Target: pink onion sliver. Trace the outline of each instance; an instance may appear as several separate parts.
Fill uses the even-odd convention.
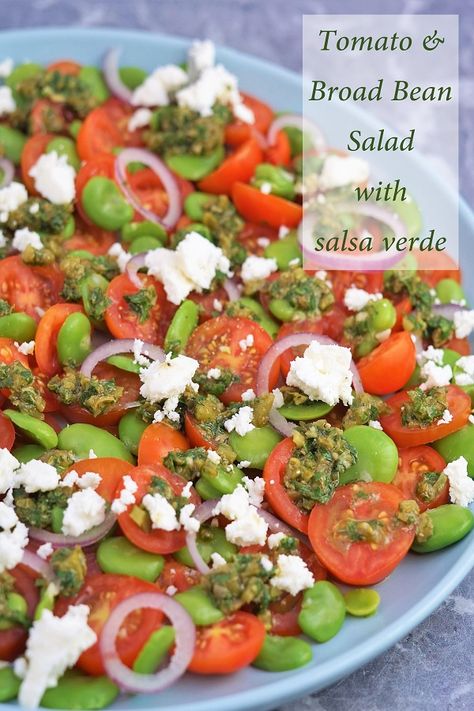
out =
[[[144,218],[157,224],[161,224],[167,229],[173,228],[181,215],[182,201],[180,190],[176,178],[166,165],[159,157],[147,150],[139,148],[125,148],[118,156],[115,162],[115,176],[120,187],[127,199]],[[168,196],[168,209],[165,215],[161,218],[153,212],[142,205],[128,185],[127,165],[132,162],[141,162],[151,169],[159,178]]]
[[[258,513],[266,522],[269,528],[272,533],[283,533],[287,536],[296,538],[306,545],[307,547],[311,548],[311,545],[307,536],[293,528],[276,517],[276,516],[265,509],[259,507]]]
[[[240,298],[241,294],[241,290],[234,279],[227,278],[223,283],[223,287],[226,292],[230,302],[236,301]]]
[[[121,80],[119,72],[118,63],[121,52],[120,48],[113,48],[108,50],[104,57],[103,66],[104,77],[108,87],[112,93],[118,98],[128,103],[131,103],[132,97],[132,92]]]
[[[41,575],[45,580],[49,581],[53,580],[54,576],[50,564],[35,553],[27,549],[24,549],[21,564],[26,566]]]
[[[312,235],[316,220],[316,215],[312,214],[306,209],[303,219],[298,227],[298,240],[306,259],[305,268],[318,268],[355,271],[377,270],[385,270],[400,261],[403,257],[403,253],[393,248],[386,251],[375,252],[364,255],[348,256],[340,252],[330,252],[323,250],[316,253],[312,247],[307,244],[308,237],[312,241]],[[358,214],[378,220],[392,229],[396,241],[400,238],[406,236],[406,227],[403,221],[394,213],[382,207],[368,203],[361,204],[357,203],[339,205],[340,211]]]
[[[81,374],[87,377],[91,377],[93,371],[98,363],[112,356],[125,353],[134,353],[134,339],[116,339],[100,346],[87,356],[83,362],[80,369]],[[158,346],[148,342],[144,342],[141,350],[141,354],[154,360],[163,361],[165,358],[165,352]]]
[[[161,593],[150,592],[137,594],[127,598],[117,605],[106,622],[100,635],[99,644],[102,659],[108,676],[124,691],[139,693],[156,693],[166,688],[172,684],[184,674],[194,654],[196,632],[194,624],[189,614],[179,603],[168,596]],[[175,630],[175,642],[174,651],[167,666],[154,674],[143,674],[135,672],[121,662],[117,652],[116,642],[120,629],[125,619],[133,612],[140,609],[152,609],[161,611],[169,619]]]
[[[138,288],[141,289],[143,285],[140,276],[138,275],[138,271],[146,266],[145,263],[147,252],[140,252],[130,259],[127,264],[126,269],[126,273],[131,282]]]
[[[269,421],[272,426],[279,432],[286,437],[291,437],[294,431],[296,424],[287,420],[283,415],[279,413],[277,409],[272,408],[269,414]]]
[[[15,169],[13,163],[9,160],[3,157],[0,157],[0,170],[4,173],[0,182],[0,188],[7,187],[12,181],[14,177]]]
[[[454,316],[456,312],[468,311],[467,307],[457,304],[451,303],[446,304],[437,304],[432,307],[432,311],[436,314],[442,316],[447,319],[454,320]]]
[[[267,135],[268,145],[273,146],[277,139],[278,132],[286,127],[295,127],[300,129],[311,137],[315,150],[322,151],[326,148],[326,143],[322,131],[311,121],[307,118],[296,114],[284,114],[275,119],[270,126]]]
[[[84,547],[91,546],[103,538],[112,528],[116,521],[116,515],[110,510],[102,523],[77,537],[68,536],[61,534],[57,534],[46,530],[33,527],[29,527],[29,534],[30,538],[43,543],[51,543],[53,547],[62,547],[78,545]]]
[[[196,568],[201,574],[206,575],[211,571],[210,567],[206,564],[199,551],[197,545],[197,537],[195,532],[188,532],[186,535],[186,544],[194,564]],[[217,498],[214,500],[208,500],[197,507],[193,514],[194,517],[202,524],[214,516],[213,512],[218,502]]]

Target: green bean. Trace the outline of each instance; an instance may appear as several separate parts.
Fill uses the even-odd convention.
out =
[[[134,213],[133,207],[126,201],[115,182],[108,178],[100,176],[95,176],[90,179],[85,186],[82,193],[82,205],[87,215],[94,224],[106,230],[111,231],[119,230],[128,222],[132,220]]]
[[[80,312],[75,312],[68,316],[59,330],[57,340],[57,352],[60,363],[65,366],[76,367],[80,365],[91,351],[91,324],[87,316]]]
[[[184,201],[184,210],[186,214],[191,220],[198,221],[202,221],[205,206],[216,198],[211,194],[196,191],[189,194]]]
[[[167,165],[176,173],[183,178],[193,181],[200,180],[217,168],[223,162],[225,155],[223,146],[219,146],[207,154],[202,156],[181,154],[171,156],[166,159]]]
[[[302,154],[303,152],[303,146],[305,145],[309,147],[309,135],[303,132],[302,130],[295,126],[287,126],[282,129],[287,136],[289,140],[291,153],[291,157],[293,158]]]
[[[163,625],[161,628],[152,633],[140,652],[133,665],[133,669],[136,673],[149,674],[154,673],[165,660],[167,654],[173,646],[175,639],[175,632],[173,627],[168,625]]]
[[[166,352],[172,352],[175,354],[181,353],[184,349],[192,333],[198,324],[199,316],[199,308],[197,304],[191,300],[184,300],[175,313],[167,331],[164,342],[164,348]]]
[[[285,418],[294,421],[305,421],[314,420],[322,417],[331,411],[334,407],[320,401],[308,401],[307,403],[301,404],[285,404],[278,410]]]
[[[207,481],[213,488],[219,492],[219,497],[224,494],[228,494],[232,493],[241,481],[243,475],[242,471],[235,466],[229,471],[224,466],[217,465],[216,472],[214,476],[206,471],[202,473],[201,478]]]
[[[295,314],[295,308],[289,304],[289,302],[283,299],[272,299],[269,303],[268,307],[272,314],[281,321],[288,322],[292,320]]]
[[[121,239],[126,242],[133,242],[136,238],[146,236],[155,238],[165,245],[167,240],[167,234],[165,230],[161,225],[146,220],[141,222],[131,222],[123,226],[121,230]]]
[[[66,427],[59,433],[58,440],[58,444],[59,448],[71,451],[80,459],[88,458],[91,447],[98,457],[116,457],[132,463],[135,460],[123,443],[117,438],[105,430],[92,425],[80,423],[75,423]]]
[[[75,220],[73,215],[70,215],[66,223],[66,225],[61,234],[62,239],[65,240],[73,236],[75,231]]]
[[[124,371],[139,374],[142,367],[134,361],[133,356],[121,355],[114,355],[106,359],[106,362]]]
[[[144,431],[149,426],[133,409],[124,415],[119,422],[118,427],[118,433],[121,440],[133,455],[137,455],[140,440]]]
[[[2,413],[10,419],[18,430],[26,437],[46,449],[51,449],[56,447],[58,443],[58,437],[55,431],[50,425],[43,421],[26,413],[22,413],[12,409],[7,409]]]
[[[361,617],[365,617],[373,615],[378,609],[380,602],[380,596],[378,592],[372,589],[363,588],[349,590],[344,596],[345,603],[347,612],[352,616]]]
[[[142,550],[134,545],[126,538],[122,536],[118,536],[104,539],[100,544],[97,551],[97,561],[101,569],[106,573],[129,575],[154,583],[161,573],[164,565],[164,558],[160,555],[155,554]]]
[[[309,663],[313,657],[311,645],[304,640],[293,636],[281,636],[266,634],[263,645],[258,655],[252,663],[252,666],[271,672],[279,672],[288,671],[299,668]]]
[[[141,68],[133,66],[123,66],[119,68],[119,75],[122,81],[129,89],[133,90],[139,86],[144,82],[148,75],[146,71]]]
[[[3,124],[0,124],[0,147],[4,156],[16,165],[20,164],[21,157],[27,138],[23,133],[18,130]]]
[[[34,459],[39,459],[46,451],[46,449],[36,444],[24,444],[15,448],[12,452],[13,456],[21,463],[26,463]]]
[[[470,476],[474,478],[474,424],[467,424],[462,428],[443,438],[434,442],[431,444],[444,458],[448,463],[457,459],[461,456],[465,457],[468,463],[468,472]]]
[[[107,279],[101,275],[94,273],[84,278],[80,284],[80,291],[85,312],[95,326],[100,326],[102,322],[97,320],[96,316],[101,315],[101,311],[104,305],[108,304],[106,294],[109,283]],[[97,311],[97,306],[99,306],[99,314]]]
[[[337,587],[329,581],[319,581],[311,588],[304,591],[301,611],[298,617],[298,623],[305,634],[321,643],[328,641],[338,633],[344,622],[346,611],[344,597]]]
[[[474,514],[469,508],[463,507],[456,504],[446,504],[436,508],[427,510],[426,513],[429,517],[433,525],[433,534],[425,541],[420,543],[415,540],[412,546],[412,550],[418,553],[428,553],[443,549],[457,542],[466,536],[474,527]]]
[[[268,425],[260,428],[255,428],[249,432],[242,436],[234,431],[230,433],[229,439],[229,443],[236,454],[239,461],[246,461],[250,462],[249,466],[258,469],[262,469],[275,446],[281,441],[282,437],[272,426]]]
[[[250,297],[241,297],[231,304],[231,308],[234,307],[238,310],[241,306],[246,312],[249,312],[249,317],[260,325],[273,338],[275,338],[279,330],[279,326],[267,313],[260,303]]]
[[[39,74],[43,73],[44,70],[42,66],[38,64],[30,62],[26,62],[15,66],[10,74],[5,80],[5,84],[11,88],[14,89],[22,82]]]
[[[6,606],[9,612],[14,614],[17,621],[23,620],[26,625],[28,622],[28,605],[26,599],[20,594],[16,592],[9,592],[6,596]],[[9,629],[15,626],[15,623],[0,615],[0,630],[4,630]]]
[[[195,487],[197,492],[203,500],[209,500],[221,497],[221,492],[216,489],[209,481],[201,477],[196,483]]]
[[[213,552],[219,553],[227,562],[231,561],[234,556],[237,552],[237,547],[226,539],[225,531],[220,528],[209,526],[201,528],[197,536],[197,545],[200,555],[206,563],[209,563]],[[195,565],[187,547],[184,547],[172,555],[179,562],[194,569]]]
[[[18,694],[21,684],[21,679],[16,676],[11,666],[6,666],[0,669],[0,702],[5,702],[16,698]]]
[[[80,130],[82,126],[82,121],[78,119],[74,119],[69,125],[68,129],[71,136],[75,139],[77,139]]]
[[[207,626],[218,622],[224,619],[224,615],[213,603],[210,597],[204,589],[199,586],[194,586],[184,591],[176,594],[173,598],[177,601],[185,608],[190,615],[195,625],[200,626]]]
[[[72,139],[64,136],[54,137],[47,145],[45,153],[50,153],[54,151],[59,155],[63,155],[67,157],[67,161],[77,172],[81,165],[81,161],[77,153],[75,143]]]
[[[393,479],[398,467],[398,450],[392,439],[382,431],[365,425],[356,425],[345,430],[344,437],[357,451],[357,461],[340,476],[340,484],[345,484],[352,481],[363,480],[370,480],[390,483]]]
[[[67,709],[71,711],[91,711],[107,707],[115,700],[119,693],[118,687],[106,676],[91,676],[83,674],[75,670],[71,670],[59,679],[57,686],[47,689],[41,700],[41,706],[54,709]]]
[[[384,298],[371,303],[370,308],[369,323],[375,334],[392,328],[395,324],[397,318],[397,314],[395,308],[389,299]]]
[[[465,302],[466,299],[464,291],[461,285],[456,280],[449,278],[439,280],[435,287],[436,294],[442,304],[448,304],[452,302]]]
[[[10,338],[20,343],[26,342],[34,339],[36,333],[37,323],[32,317],[27,314],[22,312],[18,312],[0,317],[0,336],[3,337]]]
[[[81,81],[89,87],[93,96],[99,103],[103,103],[111,96],[101,70],[95,66],[82,66],[78,76]]]
[[[58,506],[53,506],[51,513],[51,523],[52,531],[59,534],[62,533],[63,520],[64,516],[64,509]]]
[[[254,175],[252,179],[252,184],[259,189],[263,186],[269,185],[271,189],[271,193],[289,200],[294,200],[296,194],[293,175],[281,167],[272,164],[262,163],[256,167]]]
[[[136,254],[160,248],[163,246],[160,240],[154,237],[150,236],[143,236],[139,237],[132,242],[129,248],[130,254]]]
[[[42,588],[40,598],[35,610],[34,617],[35,620],[39,620],[42,615],[44,610],[48,610],[53,611],[57,595],[57,588],[54,583]]]
[[[271,258],[275,259],[279,270],[284,270],[288,269],[291,263],[295,263],[295,260],[299,260],[301,264],[302,257],[302,253],[298,243],[296,232],[292,230],[283,238],[270,243],[264,250],[264,256],[267,258]]]

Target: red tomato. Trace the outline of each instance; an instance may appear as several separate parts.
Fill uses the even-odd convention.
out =
[[[275,144],[267,148],[265,152],[265,160],[275,165],[282,166],[286,166],[290,163],[291,157],[291,148],[289,139],[287,135],[284,131],[278,131]]]
[[[330,501],[325,504],[316,504],[310,514],[308,533],[313,548],[321,561],[332,575],[350,585],[372,585],[387,577],[400,562],[411,547],[415,534],[415,526],[402,525],[395,517],[404,498],[400,490],[391,484],[376,482],[360,482],[338,488]],[[349,518],[361,521],[382,520],[385,524],[385,537],[375,545],[365,541],[354,541],[344,533],[345,523]]]
[[[63,75],[67,75],[76,76],[80,73],[81,69],[81,65],[76,62],[72,60],[61,60],[54,62],[47,66],[47,71],[52,72],[56,71]]]
[[[184,423],[186,435],[193,447],[202,447],[216,449],[216,444],[206,439],[206,437],[202,431],[196,419],[187,411],[185,415]]]
[[[79,594],[72,598],[59,597],[55,607],[55,614],[63,617],[70,605],[84,604],[91,608],[87,623],[96,633],[99,637],[103,627],[113,609],[122,601],[135,594],[150,592],[157,592],[157,586],[152,583],[129,576],[109,574],[99,574],[88,579]],[[117,651],[124,664],[131,666],[153,631],[160,627],[162,616],[161,611],[148,609],[138,610],[130,614],[121,628],[117,640]],[[85,672],[93,676],[99,676],[105,673],[98,641],[80,656],[77,666]]]
[[[342,336],[343,326],[346,316],[346,312],[336,304],[331,309],[331,310],[320,317],[310,318],[292,322],[284,323],[281,327],[278,333],[278,339],[292,334],[309,332],[318,335],[326,335],[339,342]],[[289,371],[291,362],[298,356],[301,356],[307,347],[305,344],[304,346],[292,348],[284,352],[280,358],[282,374],[286,377]]]
[[[50,141],[55,138],[54,134],[39,133],[30,137],[26,142],[22,151],[20,164],[22,181],[31,195],[39,195],[35,188],[35,181],[29,174],[30,170],[40,157],[45,151]]]
[[[435,287],[440,280],[447,278],[451,278],[458,282],[461,282],[461,271],[454,259],[444,252],[424,252],[421,254],[416,252],[412,252],[422,267],[417,273],[422,279],[432,287]]]
[[[87,225],[91,225],[91,221],[82,206],[82,194],[85,187],[91,178],[96,177],[105,177],[114,180],[115,176],[115,156],[107,153],[100,153],[92,156],[82,164],[77,174],[75,183],[76,189],[76,207],[83,221]]]
[[[252,110],[254,117],[254,123],[248,124],[241,121],[236,121],[226,126],[225,131],[225,143],[232,146],[237,146],[248,140],[255,135],[255,131],[265,136],[267,133],[274,116],[274,112],[270,106],[256,98],[241,92],[245,105]]]
[[[76,220],[75,231],[74,235],[65,241],[62,246],[68,251],[79,250],[85,250],[97,256],[106,254],[115,241],[115,234],[102,229],[94,225],[86,224],[79,215]]]
[[[55,123],[55,132],[63,131],[67,129],[67,124],[64,116],[63,105],[59,103],[46,99],[40,99],[35,101],[32,107],[30,115],[30,130],[32,134],[41,134],[48,133],[48,129],[54,116]]]
[[[269,609],[271,613],[271,634],[282,636],[296,636],[302,633],[298,621],[298,617],[301,610],[301,594],[296,598],[290,595],[286,595],[279,602],[270,604]]]
[[[309,515],[300,510],[290,497],[283,483],[283,479],[287,464],[291,456],[294,449],[294,444],[292,438],[285,438],[273,449],[264,466],[263,475],[265,482],[265,496],[268,502],[278,517],[301,532],[306,533],[308,529]]]
[[[152,529],[148,532],[139,527],[130,516],[131,505],[126,512],[122,513],[118,518],[118,522],[125,536],[138,547],[153,553],[166,554],[175,552],[185,545],[186,534],[183,530],[167,532],[161,529]],[[130,470],[129,474],[139,487],[135,495],[138,505],[148,492],[152,478],[157,477],[162,479],[168,483],[176,495],[180,495],[187,482],[179,476],[171,472],[161,464],[155,463],[154,465],[140,466]],[[189,503],[200,504],[200,498],[192,487]]]
[[[434,423],[425,427],[408,427],[403,425],[401,419],[401,407],[410,400],[406,391],[397,393],[386,401],[391,410],[389,414],[380,417],[380,421],[384,430],[395,442],[400,447],[412,447],[436,441],[462,428],[468,421],[471,409],[471,400],[468,394],[455,385],[450,385],[447,389],[447,406],[452,416],[452,421],[445,424]]]
[[[81,476],[87,472],[97,473],[101,476],[101,480],[95,491],[101,496],[109,503],[113,501],[117,493],[121,488],[122,479],[130,470],[134,468],[133,465],[121,459],[113,457],[96,457],[91,459],[83,459],[74,463],[68,471],[74,471]]]
[[[461,338],[452,337],[444,346],[444,348],[448,348],[457,352],[462,356],[470,355],[471,351],[469,340],[466,338],[459,339]]]
[[[76,422],[92,424],[99,427],[108,427],[117,424],[128,408],[127,405],[138,400],[141,383],[137,374],[128,372],[115,367],[105,362],[101,362],[93,369],[93,375],[103,380],[115,380],[116,385],[124,388],[124,391],[119,401],[106,413],[95,417],[87,410],[79,405],[69,405],[59,404],[59,409],[64,418],[71,422]]]
[[[421,512],[445,504],[449,503],[449,483],[448,480],[442,490],[436,498],[428,502],[420,498],[417,494],[417,485],[425,472],[435,472],[440,473],[445,468],[446,463],[442,456],[434,449],[427,446],[422,445],[415,447],[411,447],[399,450],[399,464],[397,472],[392,482],[393,485],[400,489],[405,499],[412,499],[417,502]]]
[[[225,194],[230,195],[234,185],[238,181],[245,183],[251,179],[258,164],[262,162],[263,155],[260,147],[258,143],[255,139],[251,138],[237,148],[235,152],[225,159],[219,167],[204,178],[198,184],[200,191],[216,194]]]
[[[232,189],[232,199],[237,210],[245,219],[257,223],[266,223],[273,227],[278,228],[283,225],[290,227],[297,227],[302,219],[302,207],[298,204],[281,197],[275,195],[262,193],[260,190],[243,182],[235,182]]]
[[[5,364],[10,364],[16,361],[18,361],[27,368],[29,368],[28,357],[18,351],[14,341],[8,338],[0,337],[0,363]],[[1,390],[2,396],[8,397],[10,391],[6,388]]]
[[[29,568],[21,565],[7,572],[14,577],[15,585],[15,591],[21,595],[26,600],[27,606],[27,614],[32,619],[39,600],[39,595],[38,588],[36,584],[38,578],[37,574]],[[17,625],[5,630],[0,629],[0,661],[7,661],[12,662],[23,653],[28,635],[28,631],[22,626]]]
[[[60,366],[56,350],[58,333],[64,322],[70,314],[83,311],[82,307],[76,304],[70,304],[62,303],[50,307],[41,319],[38,325],[35,340],[35,355],[38,366],[41,372],[46,375],[51,377],[60,371]]]
[[[247,222],[237,238],[240,243],[250,252],[259,256],[263,254],[265,247],[259,244],[259,240],[264,239],[274,242],[278,240],[278,230],[268,225],[262,225],[251,222]]]
[[[201,579],[201,575],[197,570],[188,567],[171,558],[166,560],[161,574],[157,581],[159,588],[165,591],[169,586],[173,586],[177,588],[178,592],[182,592],[198,584]]]
[[[14,427],[11,421],[0,412],[0,449],[6,449],[11,450],[13,446],[15,438],[15,432]]]
[[[194,655],[188,668],[191,672],[202,674],[225,674],[232,673],[250,664],[260,652],[265,636],[265,626],[257,617],[245,612],[239,611],[220,622],[210,626],[197,628],[197,637]]]
[[[38,389],[45,402],[44,414],[55,412],[59,411],[59,406],[57,398],[47,387],[49,380],[48,376],[42,373],[37,366],[33,366],[32,371],[36,379],[35,385]],[[60,429],[62,429],[61,425]]]
[[[185,436],[178,430],[165,423],[155,423],[148,426],[144,431],[139,443],[138,454],[138,464],[142,465],[158,463],[162,463],[167,454],[172,451],[184,451],[189,449],[189,443]]]
[[[112,335],[116,338],[137,338],[160,345],[162,344],[170,322],[176,310],[176,306],[167,301],[165,292],[162,284],[151,277],[144,277],[143,282],[143,287],[154,286],[156,293],[156,303],[151,309],[148,319],[141,324],[138,316],[132,309],[125,299],[125,297],[136,293],[140,290],[134,285],[126,274],[122,274],[112,279],[107,289],[107,296],[111,302],[105,312],[105,322]]]
[[[411,301],[409,297],[404,297],[397,301],[392,298],[391,299],[394,306],[396,310],[396,321],[394,327],[392,328],[392,332],[400,331],[403,327],[403,320],[405,316],[409,314],[412,310],[412,306]]]
[[[407,383],[416,366],[416,352],[414,344],[409,333],[403,331],[392,335],[384,342],[373,350],[369,355],[362,358],[357,365],[364,389],[371,394],[382,395],[397,391]]]
[[[199,322],[201,323],[215,317],[217,311],[215,308],[214,303],[216,300],[220,302],[224,308],[229,299],[227,293],[223,287],[219,287],[219,288],[208,293],[203,293],[191,292],[187,298],[195,302],[199,307]]]
[[[209,320],[202,324],[194,331],[189,340],[186,349],[187,354],[199,361],[202,370],[207,371],[212,368],[219,367],[229,369],[239,377],[238,381],[230,385],[221,396],[221,400],[225,403],[240,401],[242,393],[249,388],[255,388],[257,371],[262,357],[272,344],[272,340],[265,330],[253,321],[245,318],[230,318],[225,315]],[[276,386],[279,367],[278,359],[272,369],[270,380],[270,389]],[[239,343],[250,335],[253,336],[253,344],[243,351]]]
[[[104,153],[111,154],[113,149],[122,145],[122,134],[110,116],[106,108],[102,106],[91,111],[85,119],[82,124],[77,137],[77,151],[80,157],[84,162],[93,159],[99,154]]]
[[[0,260],[0,298],[7,300],[16,312],[25,312],[39,322],[38,309],[48,309],[51,305],[60,301],[60,292],[62,288],[64,279],[63,275],[57,266],[40,266],[32,267],[24,264],[20,256],[13,256]]]
[[[345,291],[352,286],[362,289],[371,293],[381,292],[383,288],[383,272],[373,271],[367,272],[341,271],[328,271],[328,275],[332,282],[332,287],[336,302],[341,303],[343,302]]]

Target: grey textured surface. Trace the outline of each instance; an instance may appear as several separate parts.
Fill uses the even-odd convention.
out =
[[[474,63],[474,0],[277,0],[0,0],[0,29],[47,26],[103,26],[133,28],[177,34],[191,37],[204,36],[297,70],[301,64],[301,15],[320,12],[369,13],[385,12],[462,13],[460,25],[461,57],[461,148],[460,167],[462,192],[472,204],[474,197],[474,77],[472,70]],[[392,710],[421,711],[432,708],[442,711],[472,711],[474,707],[474,573],[470,574],[450,598],[428,619],[398,644],[373,662],[344,680],[322,692],[285,706],[279,711],[381,711]]]

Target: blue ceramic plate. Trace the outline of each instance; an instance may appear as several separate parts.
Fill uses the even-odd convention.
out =
[[[474,561],[474,532],[469,537],[447,550],[425,556],[409,555],[391,576],[377,587],[382,597],[382,602],[376,616],[366,619],[348,618],[341,633],[327,644],[314,646],[314,659],[311,665],[294,672],[272,674],[250,668],[232,676],[211,678],[188,675],[172,688],[156,696],[121,697],[113,707],[119,709],[158,709],[162,711],[242,711],[246,709],[271,709],[285,702],[326,687],[370,661],[408,633],[434,610],[450,593],[471,569]],[[151,70],[159,64],[183,61],[188,42],[181,39],[135,32],[104,30],[42,29],[1,33],[0,59],[10,56],[17,62],[29,60],[47,63],[60,58],[70,58],[83,63],[96,64],[100,62],[105,50],[113,46],[123,47],[122,62]],[[241,88],[260,97],[277,109],[301,112],[301,81],[298,75],[232,50],[220,49],[217,58],[239,77]],[[418,160],[409,161],[408,170],[418,178],[417,184],[424,184],[424,195],[415,195],[428,224],[436,224],[449,197],[442,183]],[[474,263],[474,214],[463,204],[460,211],[461,263]],[[321,108],[320,124],[330,141],[336,127],[351,122],[351,111],[333,107],[329,103]],[[369,117],[359,113],[357,118],[358,126],[368,132],[373,127]],[[474,281],[466,285],[470,302],[474,304]],[[17,709],[16,705],[3,704],[4,709]],[[403,157],[405,169],[409,159]]]

